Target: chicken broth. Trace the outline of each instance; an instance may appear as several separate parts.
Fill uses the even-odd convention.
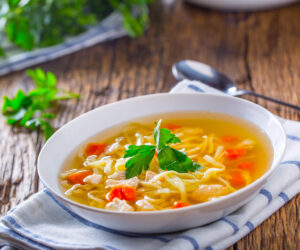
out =
[[[192,112],[161,114],[149,117],[113,128],[113,136],[107,137],[108,131],[103,132],[77,148],[66,161],[59,176],[59,180],[64,194],[71,200],[93,207],[118,211],[150,211],[179,208],[213,200],[236,191],[248,185],[264,174],[270,166],[273,152],[269,140],[265,134],[255,126],[243,120],[231,116],[214,113]],[[161,123],[154,124],[162,119]]]

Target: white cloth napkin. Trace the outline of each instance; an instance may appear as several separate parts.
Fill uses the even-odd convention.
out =
[[[257,195],[251,201],[235,212],[213,223],[196,228],[176,233],[155,235],[135,234],[115,231],[86,220],[70,211],[56,200],[54,196],[46,190],[39,192],[18,206],[1,219],[0,226],[0,246],[12,246],[30,249],[47,249],[51,248],[60,249],[108,249],[117,250],[126,249],[130,250],[139,249],[147,250],[160,249],[225,249],[249,233],[287,202],[300,192],[300,157],[299,153],[300,139],[300,123],[292,121],[282,120],[288,139],[286,154],[280,165]],[[217,91],[198,82],[184,81],[174,87],[171,92],[215,92]]]

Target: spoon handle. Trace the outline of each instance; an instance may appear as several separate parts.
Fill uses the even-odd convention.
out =
[[[259,97],[267,100],[270,101],[286,106],[297,110],[300,111],[300,106],[298,106],[288,103],[281,101],[277,99],[272,98],[261,94],[259,94],[255,92],[247,90],[238,90],[232,95],[237,96],[238,96],[247,94],[252,95],[256,97]]]

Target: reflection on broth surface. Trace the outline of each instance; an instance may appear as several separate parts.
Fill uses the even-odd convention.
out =
[[[271,163],[272,151],[268,138],[259,129],[245,121],[226,115],[214,113],[192,112],[172,114],[161,114],[153,116],[113,128],[96,136],[80,147],[67,159],[59,177],[62,188],[66,196],[70,199],[89,206],[118,211],[149,211],[178,208],[209,201],[231,193],[246,186],[261,176],[267,170]],[[155,122],[162,118],[160,133],[154,135]],[[131,154],[129,158],[124,158],[125,151],[129,149],[132,154],[136,150],[140,150],[137,158],[133,159],[137,155]],[[175,160],[172,164],[166,165],[167,159]],[[146,165],[147,159],[150,163],[148,170]],[[157,136],[161,136],[158,144]],[[166,139],[173,137],[172,141]],[[130,145],[140,146],[134,148]],[[176,136],[180,140],[174,140]],[[188,166],[186,171],[183,167]],[[156,147],[150,145],[161,145]],[[133,164],[129,163],[129,159]]]

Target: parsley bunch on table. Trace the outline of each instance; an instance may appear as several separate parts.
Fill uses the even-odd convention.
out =
[[[57,101],[75,98],[79,98],[79,95],[68,91],[62,90],[57,88],[57,80],[55,76],[52,72],[45,72],[39,68],[35,70],[27,70],[27,74],[35,81],[36,88],[30,91],[26,95],[22,90],[18,90],[14,98],[9,98],[4,95],[3,100],[2,113],[6,118],[8,124],[24,127],[34,130],[40,127],[44,133],[46,140],[53,134],[54,130],[49,121],[55,117],[54,113],[48,111]]]
[[[128,149],[125,153],[124,158],[132,157],[125,163],[126,171],[126,178],[128,179],[138,175],[144,170],[148,170],[150,162],[151,162],[156,152],[160,168],[164,170],[172,170],[183,173],[193,172],[202,168],[202,166],[197,163],[192,161],[185,153],[177,150],[171,147],[170,144],[175,144],[181,142],[179,138],[172,134],[170,130],[165,128],[160,128],[161,121],[160,119],[154,130],[154,135],[155,145],[144,145],[138,146],[134,145],[130,145]]]
[[[148,17],[147,4],[152,0],[24,0],[0,0],[0,43],[1,45],[1,37],[5,34],[13,44],[25,50],[31,50],[37,47],[45,47],[61,43],[67,36],[71,36],[79,34],[85,31],[91,26],[96,24],[114,11],[122,13],[124,26],[130,35],[134,37],[142,34],[148,22]],[[0,46],[0,56],[4,54],[4,50]],[[137,7],[140,11],[134,11]]]

